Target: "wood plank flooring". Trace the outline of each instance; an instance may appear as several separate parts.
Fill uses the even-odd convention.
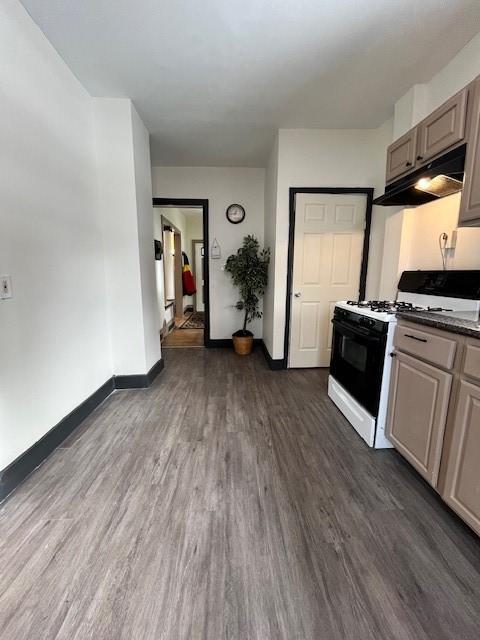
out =
[[[395,451],[370,451],[326,397],[326,372],[321,370],[269,371],[260,352],[243,359],[227,349],[174,349],[165,351],[166,368],[150,389],[115,392],[65,443],[10,496],[0,509],[0,638],[6,640],[474,640],[480,638],[480,549],[479,540],[452,514]]]
[[[167,335],[162,342],[162,347],[165,348],[200,347],[204,346],[204,329],[181,329],[175,328],[172,332]]]

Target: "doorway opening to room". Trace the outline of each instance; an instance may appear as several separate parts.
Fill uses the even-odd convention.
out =
[[[286,367],[291,368],[318,367],[328,367],[330,363],[332,336],[332,319],[335,303],[341,300],[363,300],[365,295],[373,195],[373,188],[290,188],[290,221],[288,259],[285,337],[284,348]]]
[[[210,336],[209,281],[208,256],[208,200],[153,198],[156,280],[158,305],[160,320],[162,348],[201,347],[208,345]]]

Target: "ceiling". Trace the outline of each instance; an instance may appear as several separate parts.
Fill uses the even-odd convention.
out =
[[[392,115],[394,102],[413,84],[426,81],[441,68],[480,30],[480,4],[479,0],[216,0],[22,0],[25,7],[89,92],[95,96],[130,97],[152,135],[152,164],[157,165],[211,166],[264,166],[277,128],[370,128],[379,126]]]

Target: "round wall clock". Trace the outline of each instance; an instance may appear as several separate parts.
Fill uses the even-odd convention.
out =
[[[226,213],[226,217],[232,224],[236,224],[240,223],[244,220],[245,216],[245,210],[242,205],[236,204],[232,204],[227,207]]]

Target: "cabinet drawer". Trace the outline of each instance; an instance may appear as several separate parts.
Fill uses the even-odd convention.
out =
[[[473,341],[468,341],[465,350],[465,356],[463,366],[463,374],[472,378],[476,380],[480,381],[480,341],[475,341],[471,340]]]
[[[446,102],[436,110],[419,125],[419,154],[416,160],[425,162],[463,141],[465,134],[465,129],[468,89],[466,88]]]
[[[457,344],[455,340],[442,337],[432,333],[408,326],[398,325],[395,330],[394,339],[394,345],[400,350],[411,354],[446,369],[450,369],[453,367],[456,349]]]

